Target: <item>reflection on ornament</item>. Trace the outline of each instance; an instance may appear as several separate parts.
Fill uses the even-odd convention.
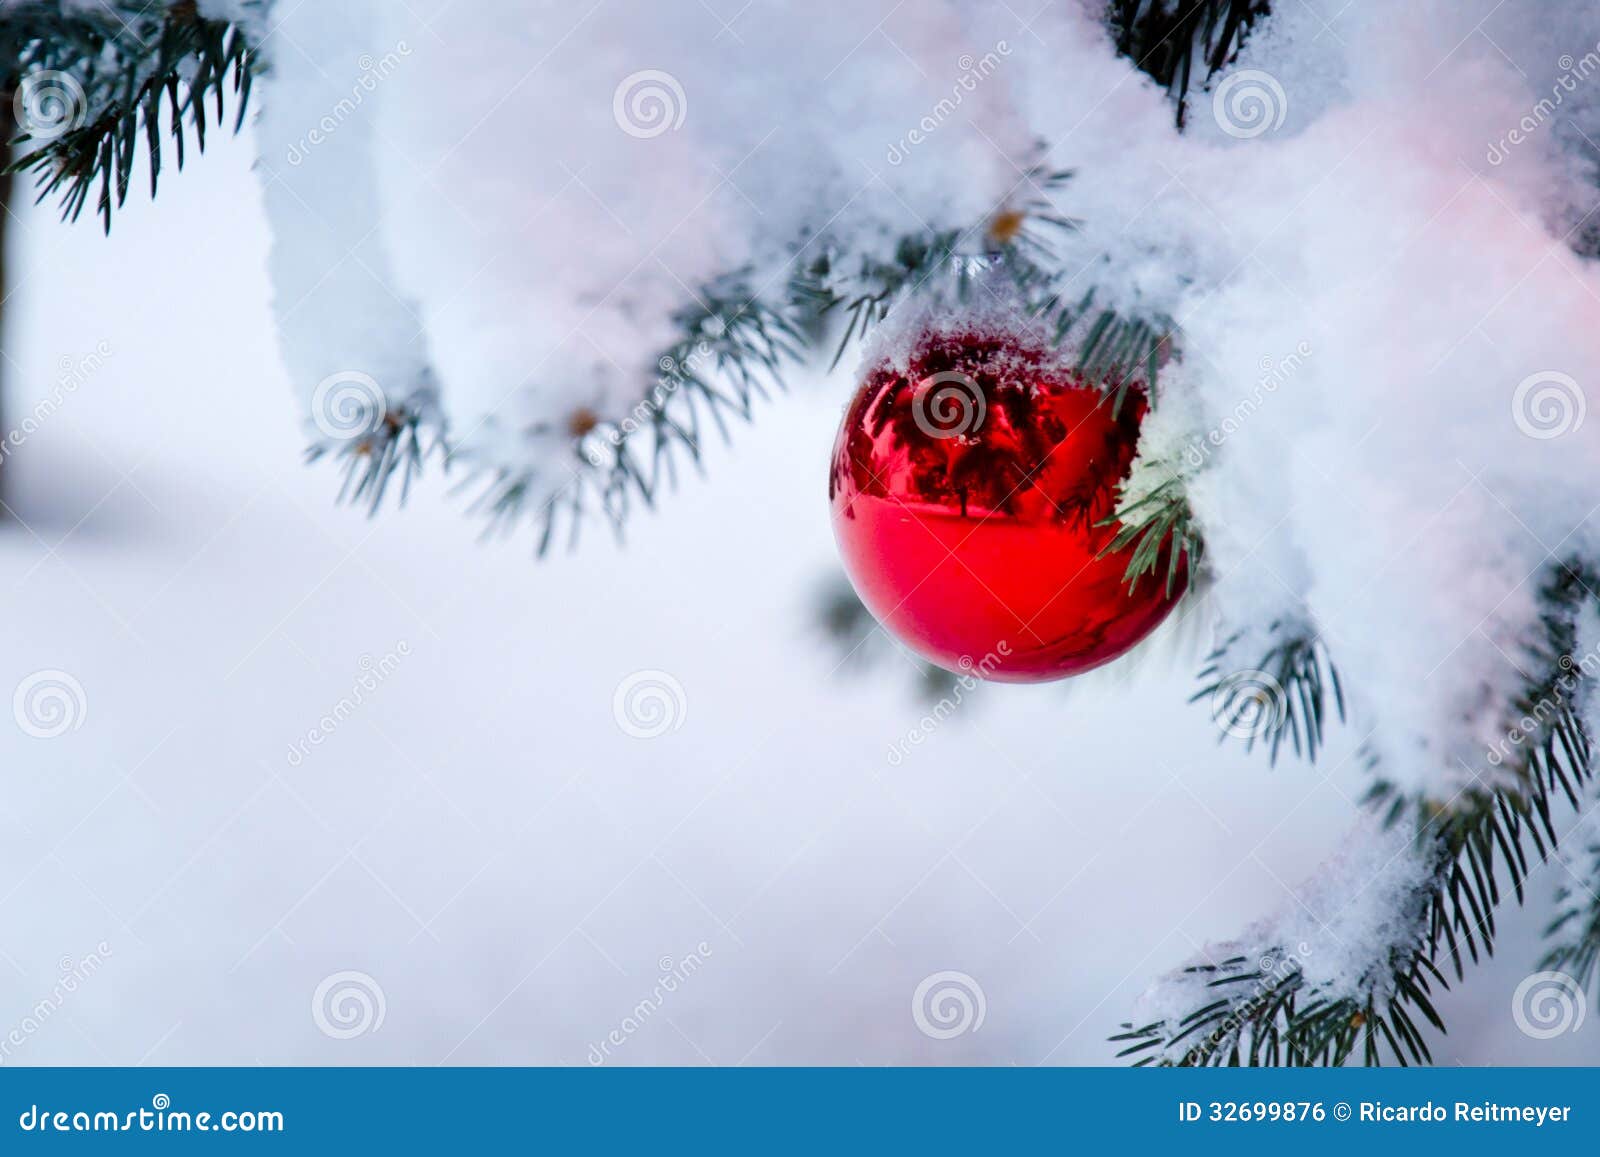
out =
[[[834,448],[830,477],[831,517],[848,574],[867,608],[910,648],[943,667],[1010,682],[1044,681],[1081,673],[1126,653],[1160,624],[1185,591],[1187,568],[1180,562],[1172,589],[1148,577],[1131,591],[1125,577],[1132,547],[1106,553],[1119,527],[1100,524],[1114,513],[1118,487],[1130,471],[1147,402],[1141,386],[1130,385],[1116,414],[1111,396],[1085,384],[1047,347],[1033,347],[1008,335],[930,332],[919,339],[904,370],[885,363],[870,370],[847,411]],[[1167,573],[1165,547],[1156,575]]]

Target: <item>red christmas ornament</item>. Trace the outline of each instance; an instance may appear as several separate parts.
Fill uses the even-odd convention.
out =
[[[870,371],[846,412],[833,453],[829,489],[834,529],[850,579],[870,612],[907,645],[940,666],[1010,683],[1044,681],[1081,673],[1126,653],[1167,617],[1187,586],[1183,559],[1170,594],[1166,588],[1167,546],[1157,571],[1131,589],[1125,575],[1133,547],[1107,553],[1119,526],[1097,525],[1114,513],[1117,488],[1130,470],[1147,401],[1137,383],[1129,386],[1115,415],[1112,397],[1062,367],[1054,350],[1027,347],[1011,336],[931,332],[918,339],[905,372],[885,363]]]

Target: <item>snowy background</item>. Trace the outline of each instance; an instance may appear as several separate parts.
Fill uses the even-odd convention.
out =
[[[1130,663],[1067,687],[983,688],[898,766],[887,755],[925,714],[909,662],[853,671],[815,629],[816,589],[835,567],[825,505],[826,456],[851,374],[798,380],[655,517],[634,521],[624,549],[591,526],[578,553],[533,564],[526,540],[483,546],[440,478],[376,521],[332,502],[333,470],[299,463],[306,436],[274,326],[267,219],[252,132],[217,142],[151,205],[133,197],[108,240],[90,223],[62,227],[49,207],[17,211],[5,332],[6,423],[57,391],[64,366],[95,365],[3,465],[11,523],[0,530],[0,576],[15,608],[0,690],[42,671],[66,671],[84,691],[72,729],[47,740],[0,727],[9,785],[0,819],[0,1037],[18,1031],[4,1063],[582,1063],[615,1030],[607,1063],[1112,1063],[1110,1036],[1154,977],[1271,911],[1324,902],[1300,886],[1349,828],[1366,781],[1344,730],[1315,768],[1218,747],[1205,704],[1187,705],[1201,632],[1173,631]],[[1600,1027],[1535,1041],[1513,1023],[1512,991],[1535,966],[1557,868],[1534,873],[1529,910],[1504,913],[1498,957],[1440,1005],[1451,1034],[1433,1045],[1440,1064],[1600,1062]],[[1485,348],[1580,341],[1550,302],[1571,272],[1515,219],[1482,261],[1513,281],[1512,257],[1534,253],[1544,310],[1484,319],[1481,345],[1331,355],[1315,373],[1335,376],[1372,359],[1486,361]],[[612,711],[616,688],[639,671],[665,671],[684,689],[681,726],[649,740],[625,734]],[[925,978],[961,972],[983,993],[983,1025],[945,1040],[919,1030],[912,997]],[[1414,180],[1399,219],[1444,230],[1436,251],[1480,229],[1500,196],[1467,170],[1455,175],[1467,212],[1437,224],[1439,188]],[[1294,318],[1252,345],[1195,316],[1216,357],[1249,367],[1303,335]],[[350,972],[374,1013],[344,1036],[317,994]],[[1308,208],[1324,210],[1406,151],[1400,132]],[[623,1027],[669,968],[694,953],[699,965],[634,1032]],[[384,656],[399,656],[357,710],[330,730],[320,722]],[[101,962],[42,1023],[34,1014],[68,966],[94,953]],[[1232,244],[1263,246],[1228,204],[1204,205],[1177,173],[1164,191],[1244,231]],[[1475,264],[1456,254],[1462,312],[1509,294],[1496,283],[1465,288]],[[1352,112],[1312,148],[1360,150],[1366,125]],[[1265,277],[1231,285],[1241,315],[1276,291]],[[1287,253],[1308,222],[1285,219],[1262,257]],[[1396,268],[1396,284],[1415,293],[1427,252]],[[1283,204],[1317,184],[1281,170]],[[1382,434],[1402,457],[1409,413]],[[1318,255],[1339,270],[1336,237]]]

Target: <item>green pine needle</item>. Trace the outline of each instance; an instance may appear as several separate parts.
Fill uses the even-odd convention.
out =
[[[1111,0],[1108,15],[1118,51],[1167,89],[1175,105],[1178,128],[1184,128],[1187,116],[1187,100],[1190,88],[1203,84],[1235,57],[1256,21],[1270,14],[1272,0]]]
[[[1404,794],[1384,783],[1368,794],[1368,805],[1384,808],[1391,824],[1410,815],[1431,882],[1412,915],[1417,938],[1386,945],[1370,964],[1357,993],[1337,996],[1313,988],[1285,945],[1263,945],[1260,957],[1237,956],[1214,965],[1190,965],[1187,974],[1207,977],[1206,988],[1216,996],[1174,1021],[1127,1025],[1112,1039],[1127,1045],[1119,1054],[1137,1064],[1260,1065],[1426,1064],[1432,1060],[1424,1030],[1446,1031],[1435,1004],[1437,993],[1465,979],[1466,966],[1493,952],[1496,911],[1507,892],[1520,904],[1531,868],[1553,855],[1558,840],[1551,809],[1563,800],[1575,810],[1595,783],[1592,743],[1571,691],[1592,694],[1575,665],[1577,613],[1594,599],[1595,573],[1576,561],[1553,569],[1540,592],[1545,633],[1537,663],[1542,673],[1506,711],[1507,720],[1519,721],[1536,705],[1544,705],[1539,730],[1525,739],[1507,762],[1503,785],[1464,793],[1443,807]],[[1600,949],[1600,931],[1583,922],[1589,908],[1581,903],[1549,929],[1557,939],[1544,967],[1573,967],[1582,983],[1591,983]],[[1321,712],[1312,705],[1320,644],[1307,637],[1284,644],[1261,665],[1289,682],[1300,681],[1303,718],[1320,738]]]
[[[141,138],[148,158],[151,196],[155,194],[162,162],[161,126],[164,96],[176,163],[182,169],[186,131],[193,131],[196,147],[203,153],[209,115],[222,122],[230,95],[235,104],[233,130],[242,126],[257,62],[241,29],[229,22],[202,18],[193,0],[163,6],[79,7],[64,15],[59,5],[23,2],[8,12],[0,36],[0,75],[7,74],[24,90],[32,76],[59,72],[78,90],[66,97],[67,110],[77,124],[59,135],[35,142],[25,129],[15,142],[21,152],[9,169],[36,173],[40,200],[59,194],[63,219],[77,220],[98,186],[97,210],[108,233],[114,207],[120,208],[128,197]],[[64,83],[48,77],[42,83]]]
[[[1131,593],[1144,575],[1165,571],[1165,589],[1168,596],[1172,593],[1181,567],[1186,567],[1188,581],[1193,584],[1204,546],[1180,480],[1174,478],[1167,481],[1140,499],[1119,509],[1099,525],[1120,525],[1118,531],[1102,554],[1114,554],[1132,545],[1134,549],[1124,575]]]

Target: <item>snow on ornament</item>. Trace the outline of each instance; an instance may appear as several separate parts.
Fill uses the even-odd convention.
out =
[[[829,486],[833,527],[847,571],[860,599],[884,626],[915,651],[940,666],[1008,682],[1048,681],[1081,673],[1125,654],[1160,625],[1184,593],[1188,577],[1182,558],[1170,589],[1160,580],[1129,584],[1126,575],[1133,547],[1110,549],[1119,527],[1112,519],[1119,489],[1133,463],[1147,400],[1142,384],[1130,383],[1117,406],[1112,394],[1084,382],[1049,344],[1015,333],[973,329],[924,329],[911,344],[906,356],[875,361],[848,407],[833,452]],[[1164,547],[1156,575],[1167,573],[1170,545]]]

